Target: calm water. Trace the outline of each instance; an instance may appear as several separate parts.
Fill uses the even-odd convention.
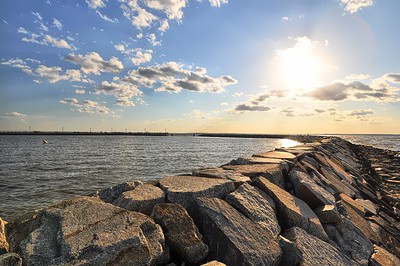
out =
[[[158,179],[168,175],[187,173],[191,173],[192,169],[221,165],[239,157],[249,156],[255,153],[268,151],[278,147],[288,146],[298,144],[288,140],[270,139],[209,138],[180,136],[166,137],[124,136],[0,136],[0,216],[9,221],[28,211],[40,208],[75,195],[84,195],[92,193],[97,190],[137,178],[144,180]],[[41,142],[44,138],[48,140],[47,146]]]
[[[336,135],[353,143],[356,144],[372,146],[383,149],[387,149],[400,152],[400,135]]]

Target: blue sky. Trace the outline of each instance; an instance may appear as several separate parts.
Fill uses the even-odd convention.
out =
[[[15,0],[3,1],[0,13],[0,33],[3,37],[0,46],[0,130],[53,130],[78,131],[126,131],[216,132],[269,133],[400,133],[400,106],[399,101],[400,79],[400,55],[398,51],[400,23],[400,1],[346,0],[284,0],[280,1],[266,0],[241,1],[237,0],[64,0]]]

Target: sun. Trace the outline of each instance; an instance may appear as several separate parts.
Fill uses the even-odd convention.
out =
[[[315,47],[318,45],[306,37],[296,38],[296,43],[294,47],[276,51],[279,62],[279,72],[281,80],[288,89],[295,89],[310,90],[319,85],[323,66],[322,60],[317,55]]]

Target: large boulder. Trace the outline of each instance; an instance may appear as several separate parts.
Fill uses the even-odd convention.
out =
[[[140,212],[150,216],[154,206],[158,203],[164,203],[166,197],[165,192],[161,189],[157,187],[150,184],[141,184],[136,187],[132,190],[127,191],[122,193],[113,203],[113,204],[125,209]]]
[[[0,255],[0,266],[22,266],[22,260],[20,256],[18,254],[14,253],[5,253],[7,254]]]
[[[276,237],[273,237],[259,226],[244,216],[222,199],[214,198],[199,198],[196,200],[197,206],[195,221],[203,235],[204,240],[208,245],[212,253],[214,258],[228,265],[279,265],[281,257],[281,251]]]
[[[319,219],[321,223],[325,224],[336,223],[340,222],[342,219],[342,218],[336,207],[333,205],[323,205],[325,206],[321,206],[315,209],[313,209],[314,213],[316,214]]]
[[[76,197],[38,212],[30,221],[23,224],[12,224],[10,228],[10,242],[18,249],[25,265],[42,265],[77,264],[106,265],[104,264],[122,265],[126,264],[133,265],[154,265],[163,264],[169,261],[169,254],[166,249],[164,237],[161,227],[146,215],[136,212],[128,211],[104,202],[95,197]],[[25,238],[20,234],[26,232]]]
[[[193,204],[197,197],[210,197],[225,198],[227,195],[235,190],[234,184],[232,181],[216,178],[211,178],[192,176],[169,176],[160,180],[160,186],[167,194],[167,199],[169,202],[176,203],[181,205],[191,213],[194,205]]]
[[[192,219],[181,205],[170,203],[164,203],[162,204],[157,204],[154,208],[151,216],[163,229],[167,243],[170,248],[172,254],[178,254],[183,260],[193,264],[198,264],[208,255],[208,246],[202,241],[202,237]]]
[[[364,208],[360,203],[356,201],[344,194],[340,194],[341,203],[344,207],[346,210],[350,220],[366,235],[372,242],[377,243],[379,242],[378,237],[372,229],[367,221],[364,217],[365,211],[364,213]]]
[[[358,264],[331,245],[309,234],[301,228],[293,227],[282,233],[280,241],[280,245],[283,251],[283,257],[281,265],[328,265],[337,266],[339,265],[348,266],[352,265],[357,266]]]
[[[132,190],[139,185],[143,183],[142,182],[138,180],[136,180],[132,182],[125,182],[117,185],[110,188],[106,188],[102,190],[97,193],[100,199],[104,201],[104,202],[111,203],[119,197],[123,192],[127,191]]]
[[[275,212],[273,208],[268,201],[257,189],[246,183],[239,187],[236,191],[231,193],[226,197],[226,201],[241,212],[243,214],[273,236],[277,237],[279,234],[281,229],[277,220]]]
[[[400,265],[400,259],[396,257],[396,256],[389,252],[385,249],[381,247],[374,245],[374,252],[371,258],[370,263],[371,266],[396,266]]]
[[[308,174],[303,172],[296,169],[294,169],[289,173],[289,177],[294,187],[295,195],[301,199],[309,205],[313,209],[321,206],[328,205],[335,205],[335,197],[331,194],[321,186],[316,183]]]
[[[236,171],[223,169],[224,168],[200,168],[202,169],[197,169],[192,171],[192,175],[196,176],[213,178],[217,178],[229,180],[234,182],[235,186],[239,186],[245,182],[249,182],[250,178],[241,174]]]
[[[280,159],[289,161],[293,163],[296,163],[297,161],[297,156],[291,153],[282,151],[271,151],[267,152],[254,155],[256,157],[271,158],[276,159]]]
[[[329,241],[328,237],[325,232],[317,216],[312,210],[305,202],[282,189],[278,186],[270,182],[266,178],[260,177],[254,180],[257,187],[266,192],[272,197],[276,204],[277,211],[277,215],[281,225],[285,228],[298,227],[305,229],[309,233],[325,241]]]
[[[280,164],[253,164],[249,165],[229,165],[223,166],[224,169],[233,170],[238,172],[253,179],[261,176],[264,177],[282,188],[284,188],[284,179],[281,166]]]
[[[365,235],[356,225],[346,218],[343,218],[340,222],[333,224],[324,224],[325,231],[326,231],[330,239],[337,244],[341,252],[345,254],[361,265],[368,265],[368,261],[370,257],[373,252],[373,248],[372,244],[369,240]]]
[[[6,241],[5,228],[6,223],[0,216],[0,255],[5,253],[9,252],[9,246],[7,240]]]

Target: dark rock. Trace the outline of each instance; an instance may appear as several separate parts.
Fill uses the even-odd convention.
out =
[[[225,198],[227,195],[235,190],[234,184],[232,181],[216,178],[211,178],[192,176],[169,176],[160,180],[160,186],[167,194],[167,199],[169,202],[176,203],[181,205],[191,213],[193,206],[194,200],[198,197],[210,197]]]
[[[283,253],[281,265],[341,265],[345,266],[352,265],[356,266],[358,264],[329,244],[309,234],[301,228],[293,227],[282,233],[282,237],[280,239],[280,245],[283,251]]]
[[[396,266],[400,265],[400,259],[383,248],[378,246],[374,245],[374,252],[371,258],[370,263],[371,266]]]
[[[236,191],[231,193],[226,197],[226,201],[230,204],[237,209],[248,218],[257,224],[273,236],[276,237],[280,234],[280,227],[276,217],[273,207],[269,204],[268,200],[263,197],[263,195],[258,192],[257,189],[246,183],[239,187]]]
[[[337,223],[341,221],[342,219],[341,215],[340,214],[334,205],[324,205],[326,206],[321,206],[313,210],[314,212],[317,216],[322,224]]]
[[[317,216],[312,210],[305,202],[298,198],[290,194],[284,190],[262,177],[254,179],[256,185],[262,190],[268,193],[272,197],[276,204],[277,211],[277,215],[281,225],[285,228],[295,227],[299,227],[305,229],[309,233],[325,241],[329,241],[328,237],[325,232]]]
[[[325,231],[326,231],[330,239],[337,244],[340,250],[345,254],[361,265],[368,265],[368,261],[370,257],[373,252],[373,248],[372,244],[362,231],[352,222],[346,218],[338,223],[334,224],[324,224]]]
[[[244,216],[226,202],[221,199],[215,198],[199,198],[196,200],[197,206],[197,215],[195,221],[199,226],[201,232],[212,253],[214,258],[228,265],[279,265],[281,257],[281,251],[277,239],[271,236],[256,224]]]
[[[241,174],[236,171],[223,169],[224,168],[203,168],[201,169],[193,170],[192,174],[195,176],[214,178],[217,178],[229,180],[234,182],[236,187],[237,187],[244,183],[245,182],[249,182],[250,178]]]
[[[5,253],[7,254],[0,255],[0,266],[22,266],[22,260],[20,256],[18,254],[14,253]]]
[[[284,188],[284,179],[281,166],[278,164],[253,164],[249,165],[231,165],[223,166],[224,169],[237,171],[238,172],[253,179],[261,176],[264,177],[282,188]]]
[[[308,204],[311,208],[315,208],[326,205],[335,205],[335,200],[334,196],[327,191],[322,187],[315,183],[315,182],[308,174],[295,169],[289,172],[289,177],[294,187],[295,195],[302,200]]]
[[[113,203],[115,205],[125,209],[140,212],[145,214],[150,215],[152,211],[155,204],[160,203],[164,203],[166,197],[165,192],[161,189],[157,187],[150,184],[142,184],[137,186],[132,190],[127,191],[122,193]]]
[[[199,232],[192,219],[181,205],[170,203],[166,203],[162,204],[157,204],[154,208],[151,216],[163,229],[167,243],[172,254],[177,253],[186,261],[190,263],[197,264],[201,262],[208,254],[208,246],[202,241],[202,237]]]
[[[94,197],[77,197],[45,209],[33,216],[31,221],[23,224],[13,224],[10,229],[12,236],[14,230],[21,229],[27,233],[26,239],[20,240],[21,235],[16,234],[11,240],[20,242],[12,244],[19,247],[19,253],[26,265],[39,265],[80,264],[103,265],[108,264],[121,265],[126,264],[137,265],[162,264],[169,261],[169,254],[165,247],[164,238],[161,227],[146,215],[136,212],[128,211],[104,202]]]
[[[124,182],[126,183],[119,184],[110,188],[107,188],[100,191],[98,193],[99,198],[105,202],[110,203],[111,203],[119,197],[122,193],[126,191],[132,190],[143,182],[137,180],[136,181],[130,182]]]
[[[9,252],[9,247],[8,243],[6,239],[5,230],[6,221],[2,220],[1,216],[0,219],[0,255],[5,253]]]

